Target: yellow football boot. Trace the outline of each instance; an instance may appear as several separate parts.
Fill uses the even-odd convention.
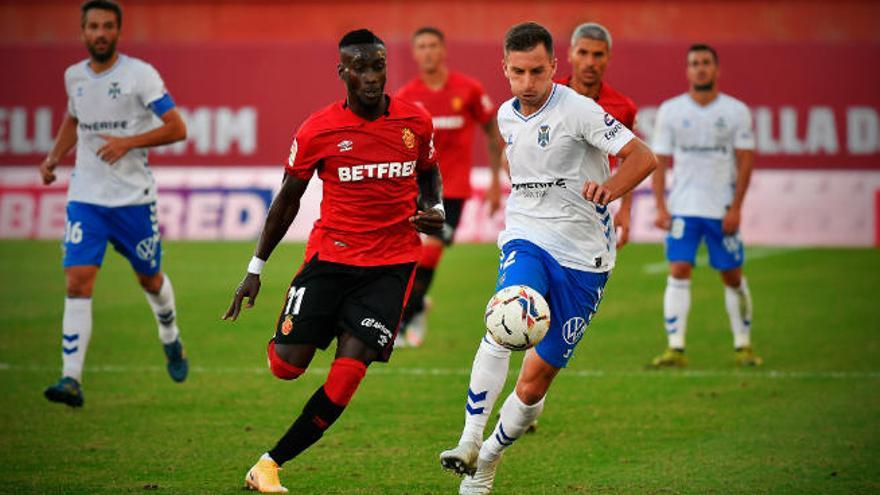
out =
[[[261,493],[288,493],[288,489],[282,486],[279,479],[278,473],[281,469],[272,459],[266,458],[261,458],[248,472],[245,479],[246,485],[250,490],[257,491]]]

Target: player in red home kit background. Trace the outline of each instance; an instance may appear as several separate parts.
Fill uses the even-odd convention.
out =
[[[370,362],[388,360],[421,251],[419,232],[438,233],[445,221],[439,168],[432,143],[433,129],[429,115],[418,106],[385,94],[386,54],[384,43],[370,31],[362,29],[347,33],[340,41],[338,73],[347,90],[347,98],[314,113],[301,125],[294,139],[282,186],[271,206],[251,263],[223,319],[236,319],[246,297],[250,308],[259,292],[261,268],[296,217],[302,195],[315,171],[323,182],[322,212],[310,235],[303,264],[292,281],[267,350],[271,372],[280,379],[291,380],[303,375],[318,348],[325,349],[334,339],[338,340],[335,358],[325,383],[310,397],[301,414],[273,448],[264,454],[245,476],[247,487],[263,492],[284,493],[278,477],[279,467],[318,441],[343,412],[363,379]]]
[[[431,114],[435,132],[435,144],[442,161],[440,165],[443,178],[446,224],[441,234],[424,236],[423,253],[418,265],[411,296],[404,314],[401,336],[396,345],[418,346],[423,342],[427,328],[425,298],[445,247],[451,244],[460,220],[464,203],[471,197],[471,171],[473,163],[472,151],[475,125],[480,126],[485,133],[492,178],[485,195],[492,215],[500,206],[501,140],[494,117],[496,108],[480,83],[473,78],[447,68],[444,32],[434,27],[424,27],[417,30],[412,37],[413,55],[420,73],[397,92],[398,97],[422,106]]]
[[[612,39],[610,32],[599,23],[585,23],[576,27],[572,33],[568,56],[572,69],[572,74],[556,81],[570,87],[582,95],[591,98],[613,117],[629,129],[634,129],[637,110],[635,103],[628,97],[619,92],[602,79],[611,57]],[[632,200],[632,192],[628,192],[621,200],[620,208],[614,217],[614,224],[618,232],[617,247],[620,248],[627,243],[629,236]],[[617,156],[608,156],[612,172],[619,165]]]

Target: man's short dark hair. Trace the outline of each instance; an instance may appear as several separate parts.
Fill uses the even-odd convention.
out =
[[[122,10],[119,4],[112,0],[88,0],[81,4],[81,26],[85,28],[87,12],[93,9],[95,9],[111,11],[115,13],[117,20],[117,27],[121,29],[122,23]]]
[[[692,44],[689,48],[687,53],[689,54],[693,52],[706,51],[710,52],[712,54],[715,64],[719,64],[719,59],[716,51],[711,45],[700,43]]]
[[[549,31],[538,23],[532,22],[527,22],[515,25],[508,30],[505,36],[504,43],[504,49],[505,53],[513,51],[530,51],[541,43],[546,49],[549,55],[553,55],[553,42],[552,37]]]
[[[425,26],[420,28],[415,31],[412,37],[414,39],[421,35],[426,34],[430,34],[438,37],[440,41],[445,43],[445,36],[443,32],[438,28],[431,26]]]
[[[371,44],[376,44],[384,46],[385,44],[381,39],[368,29],[358,29],[347,33],[339,40],[339,49],[354,45]]]

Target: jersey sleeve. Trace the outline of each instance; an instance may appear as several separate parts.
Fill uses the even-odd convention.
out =
[[[72,118],[77,118],[76,109],[73,98],[71,92],[70,73],[72,69],[70,68],[65,71],[64,78],[65,91],[67,95],[67,112]]]
[[[302,180],[306,181],[310,180],[315,170],[320,159],[319,153],[317,151],[316,140],[314,134],[308,126],[309,122],[307,119],[299,128],[293,140],[285,170],[286,173]]]
[[[417,163],[417,170],[422,171],[438,166],[438,159],[436,150],[434,144],[434,130],[431,118],[426,114],[424,120],[422,135],[420,141],[419,157]]]
[[[755,138],[751,114],[750,110],[744,105],[739,109],[733,143],[734,149],[739,150],[755,150]]]
[[[176,106],[168,92],[161,77],[158,72],[152,65],[145,64],[137,85],[138,89],[137,91],[139,100],[144,107],[148,108],[160,117]]]
[[[579,109],[577,116],[582,137],[590,144],[610,155],[617,155],[623,147],[635,137],[631,131],[619,121],[606,112],[597,104],[590,102],[593,104],[578,105]]]
[[[482,85],[474,80],[472,91],[472,95],[470,107],[470,112],[473,119],[482,125],[484,125],[494,117],[496,112],[496,107]]]
[[[661,105],[656,116],[651,144],[652,149],[655,154],[669,156],[673,154],[674,148],[674,136],[669,113],[669,107],[666,105]]]

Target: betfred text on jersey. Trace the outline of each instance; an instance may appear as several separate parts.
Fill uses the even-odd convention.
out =
[[[359,181],[370,178],[379,179],[388,179],[412,176],[415,170],[416,160],[411,161],[356,165],[348,167],[338,167],[338,177],[341,182],[352,182]]]

